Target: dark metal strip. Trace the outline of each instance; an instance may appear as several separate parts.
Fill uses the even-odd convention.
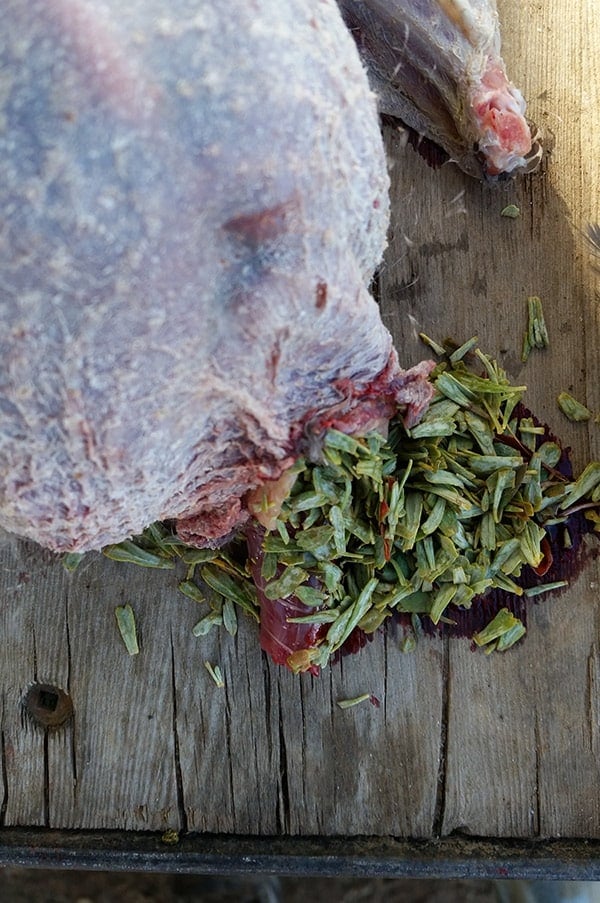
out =
[[[454,878],[518,878],[556,880],[600,880],[600,842],[580,840],[538,842],[463,838],[454,836],[437,841],[409,841],[371,837],[336,838],[262,837],[203,835],[187,835],[174,845],[165,844],[159,835],[122,832],[86,832],[19,829],[2,829],[0,833],[0,866],[19,866],[33,868],[80,869],[215,875],[270,874],[285,876],[352,876]]]

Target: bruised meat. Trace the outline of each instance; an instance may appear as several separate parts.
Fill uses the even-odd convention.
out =
[[[508,79],[500,52],[500,29],[495,0],[339,0],[340,8],[370,72],[371,82],[377,94],[381,112],[400,119],[417,133],[436,143],[466,172],[477,177],[533,170],[539,162],[542,147],[524,117],[525,105],[522,95]]]
[[[388,220],[388,181],[374,98],[355,47],[334,0],[237,0],[223,5],[193,0],[36,0],[4,2],[0,55],[0,526],[57,550],[88,550],[121,540],[156,520],[175,519],[185,539],[214,543],[245,520],[247,493],[267,480],[278,478],[313,436],[330,424],[363,431],[389,417],[397,402],[413,417],[429,400],[428,365],[404,373],[367,287],[383,251]]]

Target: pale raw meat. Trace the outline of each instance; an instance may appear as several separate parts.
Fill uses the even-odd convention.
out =
[[[176,520],[180,535],[194,543],[218,542],[245,521],[254,488],[279,477],[301,451],[318,449],[319,435],[331,424],[354,433],[385,424],[399,402],[413,419],[429,400],[428,364],[404,374],[367,286],[384,250],[388,219],[387,176],[374,96],[352,39],[333,0],[233,0],[225,5],[198,0],[33,0],[6,0],[0,38],[0,453],[0,526],[58,550],[86,550],[121,540],[157,520]],[[497,16],[493,0],[341,0],[341,6],[377,89],[379,106],[440,143],[468,171],[492,175],[529,166],[537,151],[523,117],[523,99],[507,80],[500,55]]]
[[[397,400],[415,416],[429,398],[428,365],[404,375],[367,286],[383,251],[388,220],[388,181],[374,98],[352,39],[333,0],[233,0],[225,5],[189,0],[37,0],[5,1],[0,39],[0,407],[0,526],[57,550],[88,550],[121,540],[159,519],[178,519],[181,535],[198,542],[216,541],[245,520],[245,493],[267,479],[278,477],[316,431],[331,423],[359,431],[388,418]]]
[[[520,91],[508,80],[500,51],[500,29],[495,0],[340,0],[341,10],[369,70],[372,85],[378,96],[380,111],[397,117],[417,132],[438,144],[468,173],[478,177],[533,170],[539,162],[541,150],[536,128],[533,134],[525,117],[525,103]]]

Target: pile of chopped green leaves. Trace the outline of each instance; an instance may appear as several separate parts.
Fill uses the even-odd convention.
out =
[[[199,549],[186,545],[166,524],[154,523],[133,539],[105,547],[103,551],[106,557],[119,562],[157,569],[175,569],[178,563],[186,567],[186,576],[178,585],[179,591],[192,600],[208,607],[210,611],[192,628],[195,636],[204,636],[214,627],[224,627],[232,637],[237,633],[237,610],[242,610],[258,623],[259,611],[256,589],[251,581],[245,553],[245,545],[241,538],[222,549]]]
[[[275,529],[264,535],[262,570],[265,596],[272,601],[293,596],[306,606],[306,612],[292,621],[321,625],[319,644],[310,652],[310,665],[324,666],[357,628],[371,634],[395,613],[406,613],[438,624],[449,618],[449,610],[470,608],[475,599],[496,589],[518,596],[539,593],[540,586],[528,591],[516,582],[525,568],[540,568],[545,557],[544,542],[549,526],[567,522],[574,511],[585,509],[593,519],[600,499],[600,462],[590,463],[577,480],[568,479],[557,469],[563,450],[531,416],[523,416],[520,404],[525,387],[511,385],[503,369],[470,341],[451,353],[427,339],[441,359],[431,377],[437,393],[419,424],[407,430],[399,417],[391,421],[388,437],[374,433],[358,439],[330,429],[324,437],[320,461],[298,460],[295,483],[278,516]],[[261,612],[242,540],[222,551],[186,548],[164,525],[154,525],[140,537],[104,550],[109,557],[155,567],[172,567],[180,559],[189,570],[179,589],[210,609],[194,630],[199,635],[222,623],[232,635],[237,628],[236,609],[240,607],[257,619]],[[505,609],[474,640],[488,649],[507,649],[525,633],[524,625]],[[541,586],[546,591],[565,585],[562,581]]]

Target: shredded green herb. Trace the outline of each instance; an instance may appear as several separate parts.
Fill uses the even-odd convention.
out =
[[[568,419],[574,422],[582,422],[589,421],[592,416],[592,412],[584,405],[575,398],[570,393],[563,391],[558,395],[557,400],[558,406]]]
[[[205,661],[204,665],[209,674],[218,688],[222,688],[225,686],[221,670],[219,665],[212,665],[209,661]]]
[[[67,571],[71,573],[75,571],[81,562],[84,556],[84,553],[76,553],[67,553],[63,556],[62,561],[63,566]]]
[[[139,654],[139,649],[134,612],[130,603],[123,606],[118,606],[115,610],[115,614],[118,628],[122,639],[130,656]]]
[[[590,463],[577,480],[569,480],[557,470],[562,450],[533,419],[518,413],[525,387],[511,385],[502,367],[476,347],[476,338],[448,349],[423,334],[423,341],[441,357],[431,377],[436,393],[419,424],[407,430],[399,416],[391,421],[387,438],[374,432],[360,439],[332,429],[325,434],[319,460],[302,459],[294,465],[295,481],[264,539],[262,573],[267,598],[274,600],[294,596],[307,605],[307,612],[289,621],[320,624],[322,638],[318,647],[296,653],[304,662],[324,667],[357,627],[370,634],[397,612],[408,614],[414,631],[401,647],[408,652],[420,634],[423,617],[437,624],[447,622],[451,608],[470,609],[474,599],[494,589],[528,597],[563,586],[563,581],[525,590],[517,583],[525,567],[537,568],[544,559],[543,545],[549,525],[565,524],[572,513],[581,509],[600,530],[600,462]],[[108,557],[148,567],[173,567],[183,561],[188,571],[178,586],[183,594],[206,608],[192,633],[201,636],[221,625],[233,636],[237,629],[236,609],[259,621],[259,606],[243,539],[217,551],[187,548],[165,525],[155,524],[138,537],[105,550]],[[474,640],[488,651],[508,649],[524,635],[525,628],[510,612],[500,613]],[[530,299],[530,344],[540,348],[547,339],[539,299]]]
[[[568,586],[568,581],[564,580],[560,581],[555,581],[527,588],[523,590],[523,595],[530,597],[530,598],[536,596]]]
[[[443,620],[450,605],[468,609],[474,598],[496,587],[520,595],[524,590],[515,582],[525,565],[538,566],[543,557],[544,520],[557,516],[561,500],[568,498],[564,480],[554,469],[561,451],[546,440],[529,418],[519,419],[514,412],[525,388],[512,386],[498,364],[477,351],[475,363],[483,366],[483,378],[464,359],[475,347],[470,341],[444,358],[432,376],[437,393],[418,427],[406,431],[400,419],[392,421],[387,440],[377,434],[353,440],[331,430],[325,437],[322,462],[304,462],[288,499],[284,503],[279,516],[292,540],[276,550],[278,569],[293,582],[310,577],[320,588],[320,606],[302,620],[330,624],[314,661],[322,667],[357,627],[371,633],[396,611],[426,615],[436,624]],[[343,521],[343,534],[334,538],[333,527],[310,536],[332,522],[331,509],[335,508],[335,522]],[[336,579],[325,580],[323,562],[337,566]],[[328,495],[313,493],[319,483],[333,488]],[[270,598],[278,597],[283,577],[278,578]]]
[[[157,552],[152,552],[144,548],[140,544],[130,540],[126,540],[120,543],[106,547],[103,551],[108,558],[116,561],[135,564],[144,567],[164,569],[172,569],[174,566],[173,562],[157,546]]]
[[[500,215],[509,218],[518,218],[520,215],[520,209],[517,205],[513,204],[509,204],[501,210]]]
[[[522,622],[510,612],[507,608],[503,608],[482,631],[474,634],[473,639],[478,646],[485,646],[487,651],[498,649],[503,652],[524,636],[526,629]]]
[[[528,323],[527,328],[524,334],[521,360],[526,362],[532,350],[548,348],[549,340],[541,299],[536,296],[531,296],[527,299],[528,309]]]
[[[407,634],[401,641],[399,645],[400,651],[407,654],[412,652],[416,649],[417,643],[416,638],[414,634]]]
[[[366,693],[354,698],[338,700],[337,703],[338,707],[342,709],[346,709],[357,705],[370,699],[372,694]]]

